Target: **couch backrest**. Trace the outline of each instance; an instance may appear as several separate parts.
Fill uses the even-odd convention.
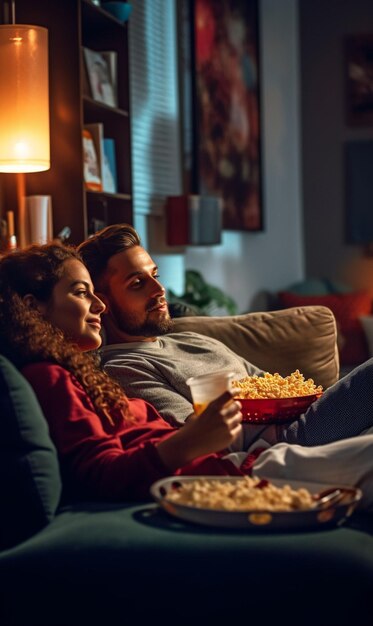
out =
[[[214,317],[206,317],[194,316],[175,319],[173,332],[192,331],[207,335],[220,340],[233,350],[260,368],[271,373],[277,372],[284,376],[298,368],[307,378],[312,377],[317,385],[321,385],[326,389],[337,381],[339,376],[339,360],[337,346],[337,333],[335,319],[331,310],[323,306],[304,306],[269,312],[251,313],[236,316]]]
[[[0,355],[0,501],[1,505],[0,526],[0,550],[14,545],[28,538],[49,523],[54,516],[60,501],[62,490],[62,485],[57,454],[49,435],[48,426],[32,388],[23,376],[4,356]]]

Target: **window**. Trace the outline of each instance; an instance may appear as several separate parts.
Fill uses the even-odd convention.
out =
[[[164,196],[182,194],[180,142],[180,123],[177,68],[176,0],[142,0],[133,3],[133,11],[129,24],[132,154],[134,207],[134,213],[139,214],[163,215]]]

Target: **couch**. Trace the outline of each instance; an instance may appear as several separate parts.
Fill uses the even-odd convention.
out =
[[[151,622],[169,624],[251,623],[254,619],[264,624],[286,621],[289,625],[371,625],[371,593],[373,589],[373,541],[371,520],[358,511],[341,527],[293,532],[253,532],[210,528],[184,523],[168,516],[152,501],[117,504],[99,502],[63,503],[58,459],[39,405],[31,388],[19,372],[0,354],[0,488],[2,505],[0,519],[0,624],[29,626],[142,624]],[[220,318],[181,318],[175,321],[175,331],[194,330],[219,338],[264,369],[276,370],[285,375],[297,367],[326,388],[338,379],[338,354],[336,350],[336,328],[333,314],[325,307],[314,306]]]

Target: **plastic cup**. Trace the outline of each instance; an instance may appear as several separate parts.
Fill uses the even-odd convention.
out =
[[[226,391],[231,389],[231,382],[234,376],[234,372],[224,371],[189,378],[186,382],[191,390],[193,405],[195,413],[198,415],[204,410],[210,402]]]

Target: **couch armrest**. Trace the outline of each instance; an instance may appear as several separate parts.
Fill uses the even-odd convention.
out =
[[[339,376],[339,360],[337,346],[337,333],[334,315],[327,307],[315,305],[291,308],[269,312],[251,313],[236,316],[214,317],[205,317],[197,316],[174,319],[174,332],[189,331],[197,332],[220,340],[233,350],[260,368],[271,373],[277,372],[284,376],[299,368],[306,378],[312,377],[316,383],[326,389],[337,381]]]

